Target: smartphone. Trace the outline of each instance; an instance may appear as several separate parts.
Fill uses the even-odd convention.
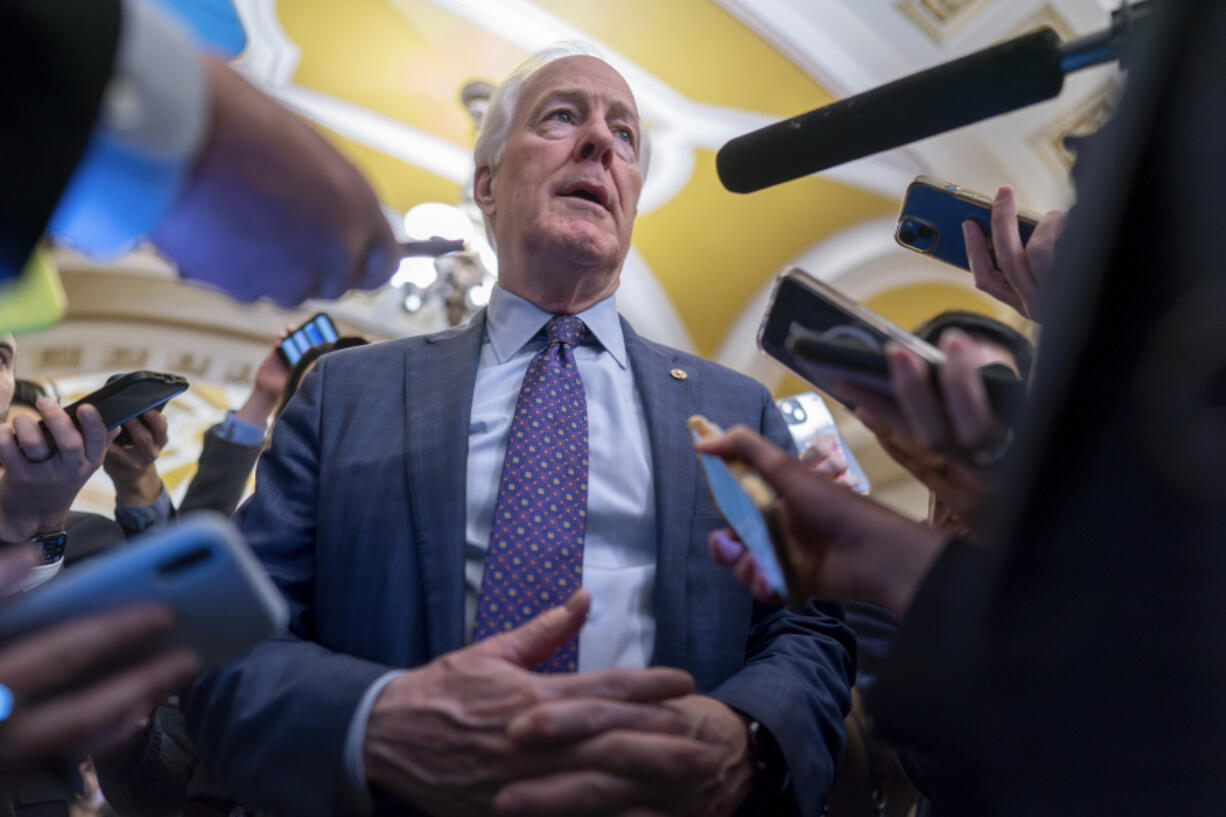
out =
[[[325,313],[319,312],[288,335],[278,346],[278,353],[288,368],[292,368],[310,348],[324,344],[335,342],[339,336],[331,318]]]
[[[772,591],[785,598],[792,609],[799,609],[805,601],[795,569],[786,550],[775,492],[751,467],[737,460],[726,460],[714,455],[696,452],[717,510],[757,561]],[[720,428],[699,414],[688,419],[689,431],[695,440],[721,433]]]
[[[867,475],[842,436],[826,403],[820,395],[814,392],[806,392],[777,400],[776,404],[783,416],[798,451],[803,453],[813,441],[821,439],[826,449],[831,450],[844,459],[850,473],[858,479],[852,491],[864,495],[868,494],[871,486]]]
[[[970,220],[978,224],[988,239],[990,251],[992,247],[991,224],[993,198],[922,174],[912,181],[908,187],[901,207],[894,240],[903,247],[970,271],[962,227],[963,222]],[[1027,243],[1040,218],[1036,213],[1018,210],[1018,227],[1023,246]]]
[[[145,537],[68,570],[31,591],[8,598],[0,607],[0,642],[37,631],[57,623],[135,603],[152,602],[164,603],[174,611],[176,623],[165,645],[186,646],[198,654],[206,666],[216,664],[281,631],[288,621],[288,605],[232,523],[217,512],[197,512],[170,529]]]
[[[126,428],[121,430],[119,434],[114,441],[114,443],[123,446],[128,446],[132,444],[131,436]],[[126,375],[120,373],[110,375],[105,382],[108,384],[115,382]],[[169,401],[168,398],[152,408],[160,412],[164,410]],[[75,418],[75,409],[73,415]]]
[[[64,409],[79,427],[76,411],[83,404],[88,403],[97,409],[106,428],[110,430],[150,409],[163,407],[172,398],[186,390],[190,383],[180,375],[147,371],[137,371],[117,376],[112,376],[104,386],[72,403]],[[55,450],[54,439],[44,422],[40,421],[40,429],[51,450]]]
[[[759,348],[801,378],[852,411],[856,404],[837,387],[840,381],[860,386],[894,399],[884,349],[887,342],[894,341],[929,363],[935,386],[938,368],[946,362],[942,351],[797,268],[789,268],[777,278],[758,336]],[[1002,364],[991,364],[980,369],[993,411],[1008,423],[1016,416],[1025,399],[1025,384]]]

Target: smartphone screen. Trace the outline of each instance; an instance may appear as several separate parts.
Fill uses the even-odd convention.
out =
[[[296,365],[306,352],[313,347],[338,340],[338,334],[332,321],[326,313],[318,313],[285,338],[279,348],[285,362],[290,367]]]

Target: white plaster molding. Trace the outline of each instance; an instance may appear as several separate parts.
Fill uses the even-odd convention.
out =
[[[302,53],[282,28],[276,12],[276,0],[235,0],[235,7],[247,37],[247,45],[242,54],[232,64],[249,78],[267,86],[290,84]]]

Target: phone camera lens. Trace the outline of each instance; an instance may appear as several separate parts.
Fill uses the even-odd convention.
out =
[[[900,233],[900,237],[903,242],[907,244],[913,244],[916,239],[916,234],[908,230],[905,230]]]
[[[921,238],[931,238],[933,234],[933,230],[929,227],[925,226],[918,227],[918,233]]]

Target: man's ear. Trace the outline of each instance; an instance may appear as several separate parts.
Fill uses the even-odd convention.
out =
[[[492,218],[495,210],[494,197],[492,189],[492,178],[493,174],[492,167],[486,163],[477,166],[474,177],[473,186],[474,200],[487,219]]]

